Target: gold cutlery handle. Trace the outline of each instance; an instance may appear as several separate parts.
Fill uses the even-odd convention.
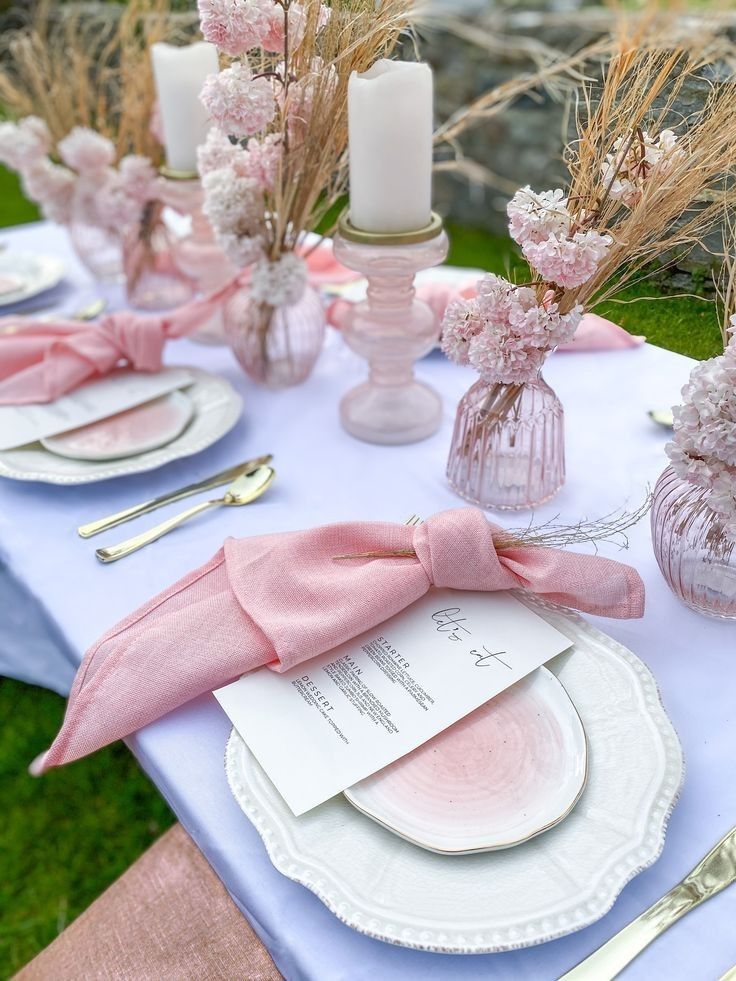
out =
[[[136,505],[130,507],[108,516],[80,526],[77,530],[80,537],[88,538],[128,521],[151,512],[158,508],[185,498],[197,493],[211,490],[219,486],[229,483],[242,472],[248,472],[271,461],[272,455],[269,454],[244,462],[203,480]]]
[[[130,538],[116,545],[98,548],[95,553],[98,559],[104,563],[110,563],[128,555],[159,539],[189,519],[213,507],[223,504],[225,499],[217,499],[198,504],[136,536]]]
[[[736,829],[732,829],[701,861],[682,881],[596,951],[560,979],[566,981],[611,981],[644,949],[684,915],[731,884],[736,880]]]

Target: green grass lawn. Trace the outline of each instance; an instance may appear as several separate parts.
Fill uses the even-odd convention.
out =
[[[62,719],[64,700],[53,694],[15,682],[1,681],[0,686],[0,794],[4,815],[0,827],[0,854],[3,858],[0,882],[0,976],[7,976],[28,961],[127,867],[174,820],[170,812],[122,744],[92,757],[35,781],[25,770],[37,753],[48,746]],[[599,311],[656,344],[702,359],[719,352],[720,343],[713,305],[704,301],[680,298],[607,305]],[[511,243],[482,231],[450,226],[451,263],[502,272],[514,261]],[[22,198],[16,178],[0,168],[0,227],[37,219],[37,210]],[[629,290],[625,299],[651,295],[652,286]]]
[[[0,791],[3,813],[0,823],[0,977],[7,977],[26,963],[81,912],[173,822],[173,816],[122,743],[104,750],[89,758],[36,779],[27,774],[27,764],[49,745],[61,724],[65,703],[61,697],[41,689],[5,679],[0,680]]]

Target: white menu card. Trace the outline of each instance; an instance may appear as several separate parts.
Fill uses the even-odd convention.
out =
[[[572,645],[570,640],[507,592],[490,593],[434,589],[398,615],[333,650],[282,673],[262,667],[213,693],[294,814],[300,815],[410,752]]]
[[[100,379],[89,382],[51,402],[0,406],[0,452],[84,426],[145,403],[192,383],[192,374],[188,369],[171,367],[150,373],[121,368]]]

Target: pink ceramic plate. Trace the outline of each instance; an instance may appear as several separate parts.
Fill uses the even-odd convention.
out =
[[[169,443],[180,435],[193,415],[193,402],[181,391],[173,391],[159,398],[82,427],[41,440],[43,447],[54,454],[78,460],[101,461],[120,459],[147,452]]]
[[[413,752],[345,791],[346,798],[358,809],[398,835],[428,850],[446,854],[463,854],[507,848],[528,840],[555,825],[568,815],[580,797],[587,781],[587,742],[582,722],[564,687],[552,673],[542,667],[517,684]]]

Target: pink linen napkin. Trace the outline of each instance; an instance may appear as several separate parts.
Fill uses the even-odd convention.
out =
[[[122,311],[103,316],[95,324],[61,319],[52,322],[21,317],[0,318],[0,404],[25,404],[51,401],[92,379],[105,375],[124,362],[136,370],[153,372],[161,369],[163,349],[167,340],[185,336],[200,326],[241,287],[247,285],[249,274],[245,270],[228,283],[207,296],[162,314],[142,314],[131,311]],[[345,282],[357,276],[334,259],[331,243],[324,243],[306,255],[308,281],[317,287],[333,282]],[[13,327],[12,332],[2,333],[2,325]]]
[[[525,588],[556,603],[590,613],[618,618],[634,618],[643,615],[644,585],[634,569],[616,561],[544,547],[495,548],[494,541],[502,530],[475,508],[443,511],[416,528],[384,522],[356,522],[323,526],[311,530],[228,540],[215,556],[112,628],[87,652],[72,687],[63,727],[50,748],[32,765],[35,773],[73,761],[133,732],[193,698],[236,679],[245,672],[266,664],[281,672],[330,649],[385,621],[425,594],[430,586],[486,591]],[[337,555],[412,550],[414,556],[336,559]]]
[[[595,314],[589,313],[584,315],[572,342],[556,349],[560,352],[582,352],[615,350],[638,347],[646,341],[645,337],[630,334],[620,326]],[[475,281],[457,285],[443,281],[420,284],[416,290],[417,297],[429,305],[440,321],[450,302],[463,298],[472,298],[475,294]],[[328,322],[337,329],[341,330],[354,303],[344,298],[339,298],[332,303],[328,309]]]

